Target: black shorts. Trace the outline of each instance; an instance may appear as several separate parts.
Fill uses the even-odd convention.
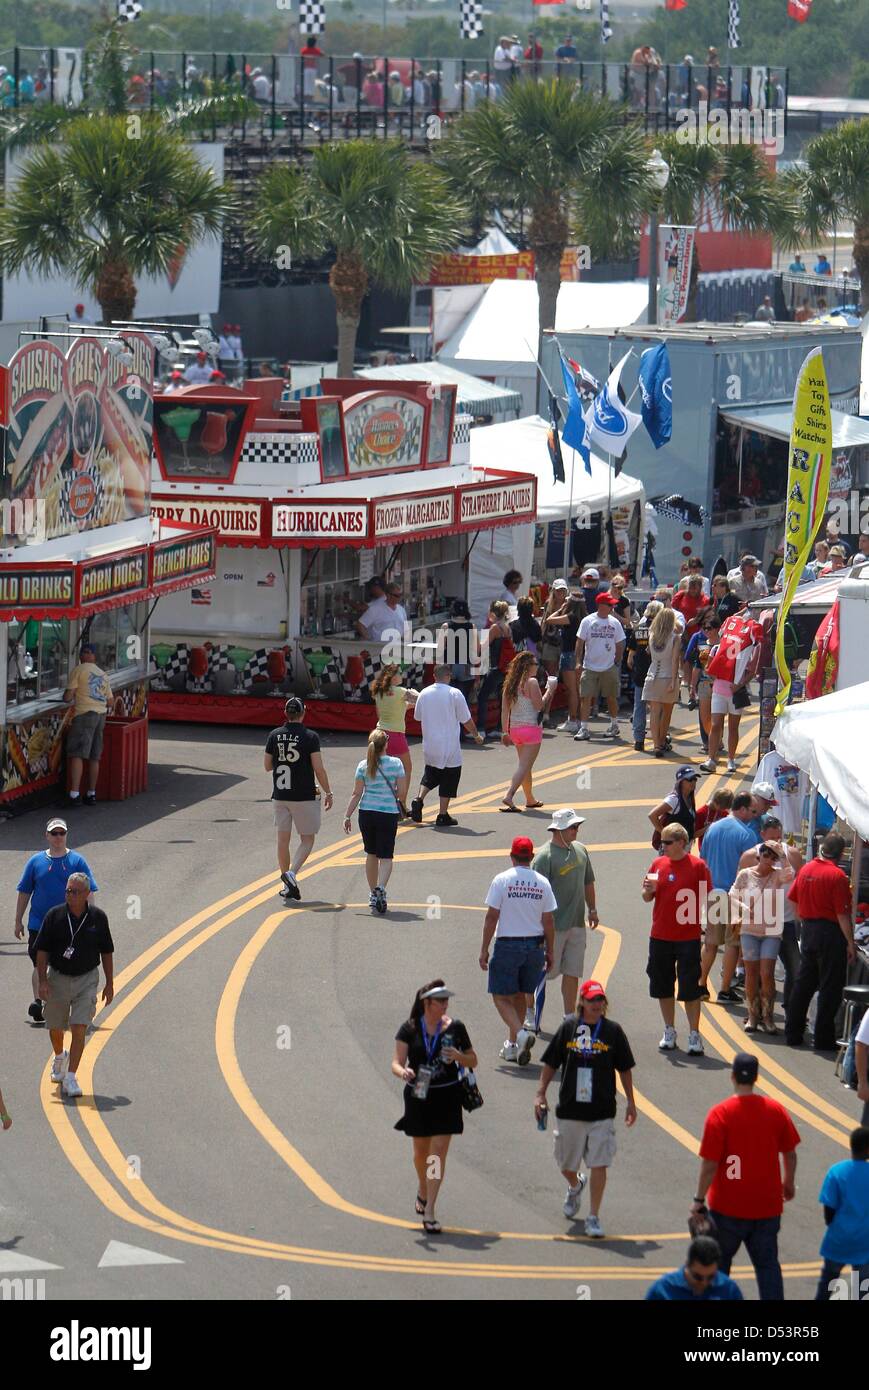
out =
[[[365,853],[384,860],[391,860],[394,856],[394,849],[399,817],[385,812],[365,810],[359,810],[359,828],[362,836]]]
[[[37,963],[36,956],[36,943],[38,938],[39,932],[32,932],[28,931],[28,954],[35,968]]]
[[[649,955],[646,973],[650,982],[649,992],[651,997],[657,999],[672,998],[674,994],[674,980],[678,980],[678,999],[682,1002],[691,1002],[701,997],[702,991],[699,981],[701,966],[701,940],[673,941],[651,938],[649,945]]]
[[[441,796],[445,798],[453,798],[457,793],[462,769],[460,765],[453,767],[440,768],[426,765],[421,780],[422,785],[431,790],[438,789]]]

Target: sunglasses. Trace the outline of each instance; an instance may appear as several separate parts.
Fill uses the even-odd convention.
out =
[[[67,831],[62,829],[54,829],[48,832],[52,837],[57,836],[65,836],[67,833]]]
[[[670,838],[672,839],[662,839],[660,843],[664,846],[668,846],[681,843],[679,840]]]

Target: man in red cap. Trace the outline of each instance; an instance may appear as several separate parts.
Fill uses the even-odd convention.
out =
[[[74,314],[70,322],[75,325],[91,325],[91,320],[86,316],[84,303],[79,303],[74,306]]]
[[[164,393],[173,393],[183,387],[184,383],[184,378],[183,374],[180,370],[176,369],[170,373],[169,380],[164,388]]]
[[[605,699],[611,720],[607,735],[619,738],[618,709],[621,663],[626,641],[625,631],[612,612],[617,600],[613,594],[605,592],[595,597],[596,613],[585,617],[579,625],[576,642],[576,670],[579,677],[580,709],[580,723],[578,732],[574,736],[575,741],[589,740],[590,734],[587,722],[591,711],[601,696]]]
[[[184,380],[189,384],[203,385],[210,382],[213,369],[208,361],[207,355],[203,350],[196,353],[195,361],[188,366],[184,373]]]
[[[544,1125],[548,1109],[546,1097],[548,1087],[558,1069],[562,1070],[554,1133],[555,1159],[569,1186],[562,1206],[565,1216],[575,1220],[587,1178],[580,1170],[584,1162],[590,1174],[590,1208],[585,1223],[585,1236],[604,1238],[599,1214],[607,1178],[607,1170],[616,1155],[616,1072],[627,1099],[624,1124],[632,1127],[637,1117],[631,1075],[635,1062],[628,1039],[620,1026],[606,1017],[607,999],[601,983],[588,979],[580,987],[578,1013],[566,1018],[543,1054],[541,1075],[533,1109],[539,1125]]]
[[[509,1032],[499,1054],[505,1061],[515,1061],[521,1066],[527,1065],[535,1040],[535,1034],[523,1026],[526,1008],[545,969],[551,969],[554,945],[554,913],[558,905],[548,880],[530,868],[535,848],[529,838],[521,836],[513,840],[510,853],[512,867],[494,877],[486,897],[486,911],[479,962],[481,969],[488,971],[488,991]],[[489,947],[494,935],[495,943],[490,962]]]

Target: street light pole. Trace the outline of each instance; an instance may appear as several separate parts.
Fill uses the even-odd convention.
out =
[[[648,294],[647,323],[657,325],[658,317],[657,309],[658,289],[658,247],[659,213],[658,195],[663,192],[669,180],[670,168],[657,149],[654,149],[645,167],[656,190],[656,197],[650,214],[649,235]]]

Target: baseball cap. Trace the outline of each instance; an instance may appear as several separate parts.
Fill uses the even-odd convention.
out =
[[[453,997],[454,992],[442,986],[440,986],[427,991],[419,996],[421,1000],[430,999],[447,999]]]
[[[769,828],[781,828],[782,823],[779,817],[771,813],[764,813],[760,819],[760,825],[762,830]]]
[[[605,991],[600,983],[594,980],[586,980],[581,986],[579,993],[582,999],[591,1000],[601,998],[606,999]]]
[[[598,569],[592,567],[582,570],[582,578],[590,578],[598,581],[600,577]]]
[[[602,593],[597,595],[596,594],[594,601],[596,605],[602,604],[613,607],[620,601],[613,595],[609,593]]]
[[[566,580],[562,578],[555,580],[552,585],[552,590],[561,590],[568,591],[569,587]]]
[[[48,822],[46,826],[46,831],[47,833],[55,829],[61,829],[66,832],[68,830],[67,823],[61,817],[53,817]]]
[[[534,848],[533,843],[529,837],[519,836],[512,841],[510,853],[511,857],[523,860],[530,860],[534,854]]]
[[[96,649],[93,644],[89,642],[84,642],[80,648],[80,655],[83,656],[85,652],[89,652],[95,655],[96,653]]]
[[[183,380],[183,373],[178,370],[173,370],[170,375],[170,380]]]
[[[551,822],[546,829],[551,830],[563,831],[575,825],[580,825],[584,823],[586,818],[577,814],[573,808],[560,808],[553,813]]]
[[[770,802],[772,804],[778,804],[775,794],[775,789],[772,783],[768,782],[758,782],[753,785],[751,789],[752,794]]]
[[[758,1078],[759,1063],[757,1055],[741,1052],[735,1055],[732,1066],[732,1072],[735,1080],[741,1084],[747,1084],[753,1082]]]
[[[690,779],[694,780],[699,779],[700,775],[699,771],[693,765],[682,765],[677,770],[675,775],[676,781],[686,779]]]
[[[298,715],[304,711],[304,703],[302,699],[297,696],[293,696],[288,699],[285,704],[285,716]]]
[[[75,305],[75,313],[84,313],[85,309],[84,304],[80,303]]]

